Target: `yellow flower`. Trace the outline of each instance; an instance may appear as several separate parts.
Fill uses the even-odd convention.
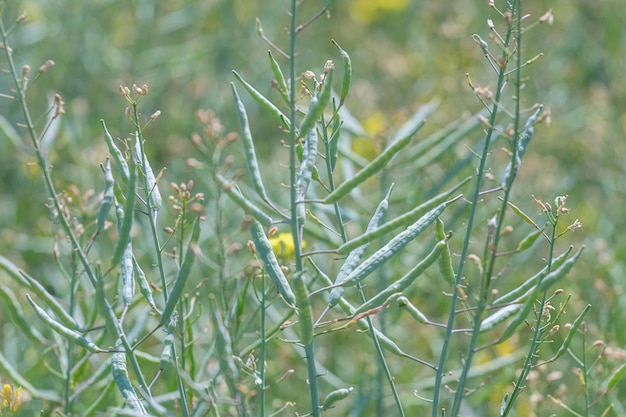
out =
[[[294,244],[292,234],[283,232],[270,238],[269,239],[270,243],[275,254],[280,257],[287,258],[293,257],[294,253]],[[306,241],[302,240],[302,248],[306,247]]]
[[[2,399],[0,407],[0,410],[10,409],[10,411],[15,412],[21,405],[21,395],[22,387],[17,388],[14,393],[12,386],[9,384],[4,384],[0,395]]]

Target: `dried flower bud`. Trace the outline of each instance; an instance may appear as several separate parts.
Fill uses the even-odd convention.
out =
[[[171,234],[173,233],[173,229],[170,227],[166,227],[162,230],[167,234]]]
[[[148,94],[148,86],[145,84],[143,84],[141,88],[141,95],[145,96],[146,95]]]
[[[54,103],[55,111],[52,117],[54,120],[62,114],[65,114],[64,103],[60,94],[56,93],[55,92],[54,99]]]
[[[39,71],[40,73],[44,73],[51,69],[55,64],[55,62],[54,61],[49,59],[43,64],[39,67]]]
[[[512,226],[508,225],[504,227],[500,234],[500,236],[505,236],[513,232],[514,228]]]
[[[130,106],[127,106],[125,109],[125,116],[129,118],[132,116],[132,110]]]
[[[256,248],[254,242],[252,240],[248,240],[247,245],[248,249],[252,254],[256,254]]]
[[[158,110],[152,114],[150,118],[152,122],[153,121],[157,119],[160,116],[161,112],[162,111]]]
[[[548,11],[543,15],[539,18],[539,22],[542,23],[548,23],[548,25],[552,25],[554,21],[554,17],[552,11],[552,9],[551,9]]]
[[[303,73],[303,77],[308,80],[315,79],[315,73],[309,70],[308,70]]]
[[[26,77],[29,73],[31,69],[31,67],[27,64],[22,67],[22,77]]]
[[[25,11],[23,11],[16,19],[16,23],[19,24],[23,22],[25,20],[27,16],[27,12]]]
[[[324,69],[324,74],[328,74],[333,68],[334,70],[334,63],[332,60],[328,60],[325,62]]]
[[[495,29],[495,26],[492,20],[493,19],[487,19],[487,24],[489,29],[491,30]]]
[[[268,232],[267,233],[267,237],[270,238],[274,236],[278,232],[278,228],[274,226],[275,227],[270,228]]]

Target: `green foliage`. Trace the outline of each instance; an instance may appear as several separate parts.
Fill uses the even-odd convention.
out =
[[[0,379],[13,406],[18,385],[23,391],[17,415],[220,415],[444,415],[624,415],[623,385],[624,301],[618,290],[623,286],[622,193],[626,90],[617,58],[625,42],[615,0],[575,8],[561,3],[548,12],[542,2],[446,3],[410,1],[290,2],[291,8],[251,2],[120,2],[0,2],[2,73],[0,77],[0,329]]]

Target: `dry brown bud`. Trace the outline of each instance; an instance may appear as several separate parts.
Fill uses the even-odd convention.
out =
[[[148,86],[145,84],[143,84],[141,88],[141,95],[145,95],[144,96],[148,94]]]
[[[552,11],[552,9],[551,9],[548,11],[543,15],[539,18],[539,22],[542,23],[548,23],[548,25],[552,25],[554,21],[554,17]]]
[[[51,69],[55,64],[55,62],[54,61],[49,59],[43,64],[39,67],[39,71],[40,73],[44,73]]]
[[[256,248],[254,242],[252,240],[248,240],[247,245],[247,246],[249,250],[252,254],[256,254]]]
[[[31,69],[31,67],[27,64],[22,67],[22,77],[26,77],[29,73]]]
[[[303,77],[308,80],[315,79],[315,73],[309,70],[308,70],[303,73]]]
[[[162,111],[158,110],[152,114],[150,118],[152,122],[153,121],[157,119],[160,116],[161,112]]]
[[[278,232],[278,228],[274,226],[275,227],[270,228],[268,232],[267,233],[268,238],[270,238],[274,236]]]
[[[24,11],[16,18],[16,23],[19,24],[23,22],[26,18],[27,17],[27,13],[28,12]]]

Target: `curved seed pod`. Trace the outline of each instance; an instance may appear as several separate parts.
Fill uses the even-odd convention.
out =
[[[169,322],[177,304],[181,298],[198,250],[197,245],[200,233],[200,221],[197,217],[194,221],[192,228],[192,234],[186,250],[182,264],[178,274],[160,318],[159,323],[166,326]]]
[[[39,297],[65,326],[73,328],[80,329],[81,327],[76,321],[59,302],[54,296],[49,293],[46,289],[39,281],[22,271],[18,271],[22,278],[26,280],[29,289]]]
[[[350,89],[352,73],[352,65],[350,57],[346,51],[342,49],[339,45],[335,40],[331,40],[331,41],[339,51],[342,57],[344,69],[342,84],[340,95],[339,108],[343,105],[344,101],[347,96]]]
[[[232,71],[234,75],[237,79],[244,87],[253,98],[263,107],[267,110],[282,124],[285,129],[290,130],[291,128],[291,124],[288,117],[281,112],[274,104],[243,79],[236,71]]]
[[[122,299],[125,305],[131,304],[134,296],[135,290],[134,268],[133,261],[133,257],[132,244],[129,242],[122,256],[120,266],[120,270],[122,281]]]
[[[395,155],[407,146],[415,135],[425,123],[425,119],[423,119],[411,130],[394,142],[373,160],[352,177],[344,182],[326,197],[323,201],[324,204],[331,204],[338,201],[363,182],[384,168]]]
[[[273,222],[272,218],[266,214],[249,200],[243,196],[241,192],[235,184],[230,183],[222,176],[214,172],[213,177],[215,181],[220,187],[220,188],[226,192],[232,201],[243,209],[245,213],[251,216],[265,226],[271,226]]]
[[[546,291],[554,284],[565,276],[569,272],[576,262],[580,256],[585,246],[582,246],[575,254],[562,264],[559,268],[555,269],[550,273],[542,280],[538,284],[538,288],[542,291]]]
[[[354,315],[358,315],[358,314],[377,307],[387,300],[391,295],[404,291],[410,285],[437,259],[446,246],[446,240],[445,239],[436,243],[430,253],[418,264],[408,272],[404,276],[387,287],[355,310]]]
[[[496,343],[497,344],[501,343],[505,341],[512,336],[517,328],[522,325],[531,311],[536,299],[540,292],[538,287],[535,287],[530,295],[526,299],[521,306],[514,318],[507,326],[502,333]]]
[[[370,242],[399,227],[413,222],[435,207],[442,207],[437,205],[443,205],[444,208],[462,197],[462,195],[459,195],[446,201],[450,196],[469,181],[472,177],[468,177],[447,191],[446,191],[421,204],[412,210],[392,220],[385,223],[375,230],[368,232],[341,245],[337,250],[338,254],[344,255],[359,246],[367,242]]]
[[[0,283],[0,298],[9,315],[10,321],[20,329],[20,331],[32,341],[41,344],[46,344],[46,339],[32,324],[24,315],[20,305],[18,303],[18,299],[11,289]]]
[[[111,356],[111,373],[115,383],[127,404],[132,410],[137,411],[141,415],[147,415],[147,413],[130,382],[127,371],[126,360],[126,354],[123,350],[122,342],[118,339],[115,345],[115,351]]]
[[[354,389],[354,387],[350,387],[348,388],[344,388],[335,390],[329,393],[324,399],[322,403],[322,410],[327,410],[331,408],[335,403],[348,397],[348,396]]]
[[[295,303],[295,296],[278,262],[263,228],[259,222],[254,219],[250,225],[251,235],[256,248],[256,250],[264,264],[266,271],[278,289],[279,293],[282,295],[286,302],[292,305]]]
[[[311,182],[313,170],[314,170],[317,156],[318,135],[316,130],[314,127],[306,136],[305,145],[302,152],[302,161],[299,168],[296,180],[296,202],[302,201]]]
[[[236,90],[234,83],[231,83],[231,88],[234,96],[238,118],[242,135],[242,141],[244,146],[246,162],[249,175],[254,189],[263,200],[269,200],[262,179],[261,174],[250,127],[246,110]]]
[[[307,345],[313,341],[313,336],[314,332],[313,328],[312,309],[304,281],[304,275],[303,271],[297,271],[292,278],[292,284],[295,297],[295,301],[298,312],[298,316],[300,336],[300,340],[302,344]]]
[[[534,243],[537,239],[539,237],[542,235],[543,231],[542,229],[538,229],[533,231],[522,239],[519,243],[517,247],[517,252],[522,252],[530,248]]]
[[[448,240],[446,242],[446,247],[443,252],[439,260],[439,265],[440,271],[448,284],[451,286],[454,286],[456,278],[456,274],[453,269],[450,249]],[[435,230],[435,235],[438,240],[441,240],[446,238],[443,221],[437,218]]]
[[[270,63],[275,79],[277,83],[279,92],[285,104],[289,104],[289,100],[287,84],[282,71],[278,63],[275,59],[271,51],[272,50],[268,50],[269,60],[270,58]]]
[[[394,237],[386,244],[362,263],[348,275],[343,282],[343,286],[352,286],[358,284],[377,268],[386,262],[420,234],[439,216],[446,206],[445,203],[427,213],[421,218]],[[444,242],[448,240],[444,239]]]
[[[358,265],[369,246],[370,242],[368,242],[356,248],[350,252],[339,271],[335,281],[335,285],[341,284]],[[394,187],[393,183],[386,196],[379,204],[368,224],[366,231],[366,233],[378,228],[388,210],[388,203],[390,195]],[[331,307],[336,305],[339,300],[343,295],[345,288],[341,286],[332,289],[329,295],[329,304]]]
[[[130,174],[127,186],[127,191],[125,197],[124,210],[123,208],[124,216],[122,222],[118,226],[118,239],[114,248],[111,263],[113,267],[118,264],[130,240],[130,234],[133,221],[136,198],[136,187],[137,171],[134,157],[130,157]]]
[[[429,322],[428,318],[416,307],[409,301],[407,297],[402,296],[397,299],[398,306],[402,308],[408,312],[415,320],[422,324],[428,324]]]
[[[150,306],[155,312],[160,313],[154,301],[151,288],[148,282],[144,272],[134,257],[133,258],[133,265],[135,274],[134,274],[141,293]]]
[[[105,180],[105,187],[102,200],[100,206],[99,213],[97,219],[97,232],[101,232],[104,228],[107,216],[113,203],[114,197],[114,179],[112,173],[111,166],[109,157],[107,158],[104,170]]]
[[[118,170],[123,183],[128,183],[130,175],[130,171],[124,155],[116,145],[111,135],[107,129],[106,125],[103,119],[101,119],[100,122],[102,126],[104,133],[105,140],[108,148],[115,161],[118,166]]]
[[[484,332],[493,329],[497,325],[503,322],[512,316],[516,313],[522,308],[522,304],[512,304],[504,307],[498,310],[494,313],[484,319],[481,323],[479,332]]]
[[[494,305],[503,304],[519,300],[530,290],[548,274],[548,265],[533,276],[528,279],[523,283],[511,291],[499,297],[490,304]],[[551,266],[553,268],[559,268],[567,258],[567,257],[574,247],[570,246],[563,254],[553,260]]]
[[[33,301],[30,295],[26,294],[27,299],[33,308],[38,317],[49,327],[54,331],[60,335],[93,353],[103,353],[107,351],[100,348],[94,343],[90,341],[74,330],[67,327],[56,321],[51,317],[40,307]]]
[[[572,324],[566,336],[558,350],[554,356],[545,363],[555,361],[561,357],[568,349],[584,318],[592,306],[589,303],[577,317]]]
[[[320,117],[330,98],[332,86],[332,79],[333,69],[330,68],[324,80],[319,94],[314,94],[311,99],[308,111],[301,123],[299,130],[299,136],[304,137],[314,128],[315,124]]]
[[[521,134],[517,142],[517,151],[514,159],[511,160],[507,166],[504,177],[502,182],[502,186],[505,187],[509,186],[515,178],[519,170],[528,145],[532,138],[534,131],[534,127],[540,114],[543,110],[544,105],[539,105],[535,113],[529,117],[524,127],[524,130]]]
[[[138,138],[135,145],[135,151],[137,158],[137,162],[139,166],[143,171],[145,175],[148,195],[149,206],[156,214],[162,205],[162,199],[156,178],[155,176],[144,149]]]

